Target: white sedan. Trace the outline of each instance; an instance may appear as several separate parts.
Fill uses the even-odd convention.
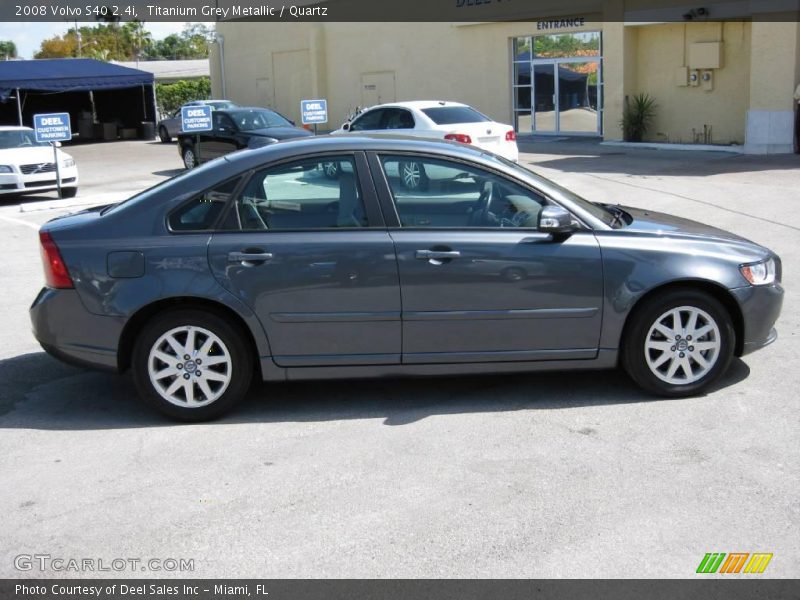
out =
[[[366,109],[333,133],[354,132],[382,132],[450,140],[472,145],[515,162],[519,159],[515,133],[512,126],[496,122],[468,105],[454,102],[440,101],[412,101],[383,104]]]
[[[0,195],[34,193],[57,190],[56,171],[53,149],[50,144],[36,142],[34,131],[29,127],[3,126],[0,130]],[[78,172],[74,159],[68,154],[57,148],[63,197],[74,197],[78,190]]]

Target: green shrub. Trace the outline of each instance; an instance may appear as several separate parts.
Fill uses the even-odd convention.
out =
[[[637,142],[641,142],[649,127],[654,119],[657,106],[654,99],[647,94],[642,93],[633,96],[631,100],[626,99],[621,126],[623,130],[623,137],[625,141]]]
[[[171,114],[181,106],[189,101],[209,99],[211,92],[210,78],[204,77],[199,79],[187,80],[182,80],[174,83],[166,84],[160,83],[156,84],[156,98],[159,110],[163,116]]]

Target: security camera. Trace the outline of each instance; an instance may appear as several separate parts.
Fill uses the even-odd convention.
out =
[[[705,8],[701,7],[696,9],[695,12],[697,16],[707,16],[709,11]]]

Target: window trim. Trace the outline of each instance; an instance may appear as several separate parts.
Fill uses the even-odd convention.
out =
[[[539,232],[538,228],[521,227],[517,228],[501,227],[402,227],[394,196],[381,161],[381,155],[419,157],[421,161],[426,158],[441,161],[458,163],[474,169],[478,169],[513,183],[544,198],[547,203],[543,206],[552,205],[559,206],[567,210],[578,223],[581,229],[575,233],[592,232],[592,228],[571,210],[552,198],[549,194],[531,185],[505,173],[487,166],[449,155],[427,154],[410,151],[369,151],[367,156],[381,207],[389,231],[464,231],[468,232],[487,231],[518,231]]]

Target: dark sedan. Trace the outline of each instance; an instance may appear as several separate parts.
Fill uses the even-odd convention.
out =
[[[262,147],[285,139],[308,137],[314,134],[305,129],[296,127],[294,123],[276,112],[265,108],[241,108],[215,110],[212,114],[212,130],[200,133],[179,133],[178,138],[178,150],[186,168],[191,169],[200,164],[241,149]]]
[[[620,364],[641,387],[657,395],[680,396],[700,393],[724,373],[733,356],[741,356],[774,342],[783,295],[780,259],[767,248],[707,225],[645,210],[591,203],[514,163],[463,145],[420,140],[346,136],[284,142],[228,156],[167,181],[120,204],[85,211],[45,223],[40,234],[47,283],[30,308],[35,335],[46,351],[67,361],[120,372],[130,368],[141,397],[174,419],[201,420],[223,414],[244,395],[252,379],[279,380],[613,368]],[[403,186],[397,165],[410,160],[450,175],[432,180],[424,191]],[[342,166],[337,181],[326,177],[321,165],[333,161]]]

